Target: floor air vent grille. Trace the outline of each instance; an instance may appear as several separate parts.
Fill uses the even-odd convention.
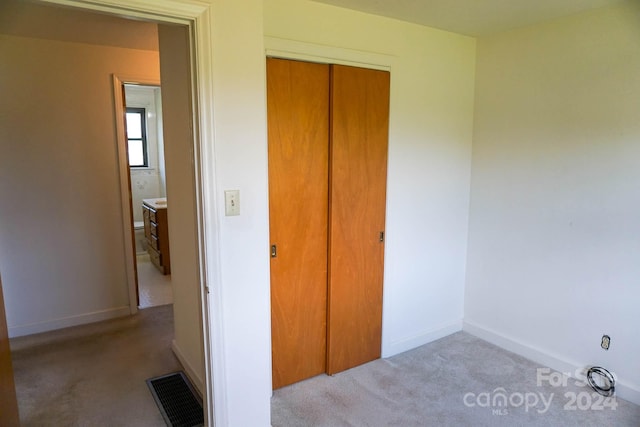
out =
[[[201,400],[193,388],[193,387],[183,372],[174,373],[146,380],[148,386],[166,422],[168,427],[190,427],[203,426],[204,422],[204,418]]]

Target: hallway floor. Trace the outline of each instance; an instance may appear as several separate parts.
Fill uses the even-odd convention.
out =
[[[161,426],[165,425],[162,417],[145,382],[147,379],[183,369],[170,348],[173,335],[173,309],[172,304],[145,309],[132,316],[40,334],[12,339],[11,344],[15,381],[22,426]]]
[[[148,253],[137,255],[137,266],[139,293],[139,308],[144,308],[173,303],[173,297],[171,281],[171,275],[163,275],[152,263]]]

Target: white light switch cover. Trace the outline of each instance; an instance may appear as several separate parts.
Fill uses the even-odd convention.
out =
[[[240,209],[239,190],[225,190],[225,216],[235,216],[240,215]]]

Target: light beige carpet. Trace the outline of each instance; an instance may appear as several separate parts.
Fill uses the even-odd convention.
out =
[[[173,337],[173,310],[171,304],[142,310],[134,316],[10,340],[21,423],[24,427],[65,426],[133,426],[138,427],[165,426],[164,421],[144,380],[183,369],[169,348]]]
[[[411,351],[386,359],[378,360],[331,377],[323,375],[275,391],[272,400],[272,425],[277,427],[290,426],[401,426],[405,427],[418,426],[539,426],[578,427],[593,426],[640,427],[640,407],[618,398],[617,409],[596,406],[598,398],[591,389],[575,386],[573,381],[568,381],[567,387],[552,387],[549,381],[543,379],[541,387],[537,385],[537,368],[545,368],[463,332],[460,332]],[[575,395],[577,402],[571,403],[571,392]]]

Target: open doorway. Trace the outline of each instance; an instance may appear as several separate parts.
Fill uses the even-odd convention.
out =
[[[146,308],[173,303],[167,222],[161,219],[166,218],[168,210],[166,194],[166,172],[164,156],[164,143],[162,121],[161,87],[157,85],[124,84],[125,104],[125,119],[126,139],[129,167],[129,176],[132,210],[131,216],[134,235],[134,243],[137,280],[137,300],[138,308]],[[157,213],[157,218],[149,215],[152,210]]]
[[[9,328],[13,338],[128,315],[130,309],[122,248],[134,242],[123,238],[119,193],[119,180],[113,114],[113,97],[108,78],[112,72],[159,80],[152,68],[143,66],[157,60],[157,49],[121,46],[104,39],[110,34],[123,35],[122,28],[128,24],[103,15],[90,19],[76,11],[33,5],[23,6],[38,8],[38,22],[21,9],[23,2],[16,3],[17,24],[5,30],[10,35],[2,40],[14,60],[8,61],[3,81],[9,88],[4,106],[12,104],[13,110],[6,123],[11,123],[12,138],[3,139],[2,181],[12,185],[2,186],[3,201],[0,254],[7,299]],[[174,321],[168,354],[174,353],[199,390],[204,393],[205,374],[201,311],[199,254],[196,222],[193,135],[170,139],[180,143],[170,148],[172,184],[178,207],[176,211],[177,274],[183,279],[172,315]],[[186,27],[175,26],[178,49],[167,50],[171,64],[179,62],[186,79],[169,69],[167,80],[170,93],[191,96],[189,61],[189,33]],[[192,129],[193,111],[188,103],[172,102],[174,119],[172,129]],[[73,14],[65,23],[50,24],[51,36],[33,36],[29,31],[42,30],[51,16],[60,17],[65,14]],[[91,43],[81,40],[82,33],[78,27],[93,29]],[[78,31],[61,33],[54,31],[73,26]],[[173,33],[169,29],[165,39],[171,41]],[[31,25],[18,25],[21,18]],[[97,20],[103,25],[90,25]]]

